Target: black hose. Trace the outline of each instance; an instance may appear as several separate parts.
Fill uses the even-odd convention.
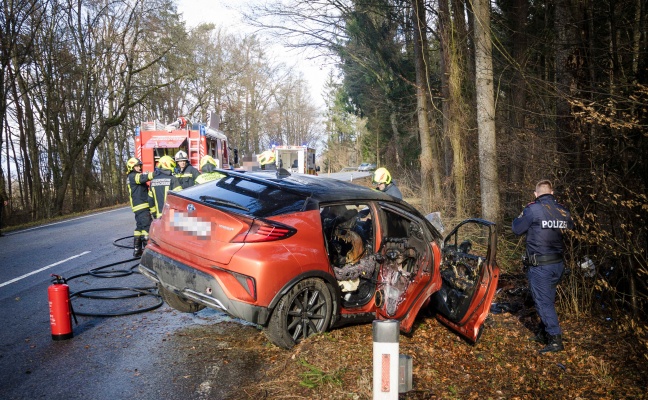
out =
[[[127,236],[125,237],[119,238],[113,241],[113,245],[117,246],[118,247],[132,249],[132,244],[128,245],[117,243],[123,240],[132,238],[135,236],[131,235],[131,236]]]
[[[152,286],[148,287],[105,287],[82,290],[69,294],[71,300],[76,297],[81,298],[111,300],[133,298],[137,298],[150,295],[155,297],[159,300],[152,306],[131,311],[100,313],[93,313],[83,312],[72,310],[76,320],[76,315],[102,317],[111,317],[131,315],[150,311],[160,307],[164,302],[160,295],[156,292],[157,286]],[[87,272],[75,275],[66,279],[65,282],[84,276],[91,276],[99,278],[115,278],[128,276],[132,274],[140,274],[135,269],[139,265],[138,261],[127,269],[115,269],[104,271],[107,268],[135,261],[140,259],[138,257],[125,260],[112,263],[91,269]],[[113,243],[114,246],[131,249],[133,246],[126,246],[118,243],[119,241],[134,237],[132,236],[116,239]],[[112,295],[105,295],[89,294],[87,293],[116,292],[133,292],[131,293]]]

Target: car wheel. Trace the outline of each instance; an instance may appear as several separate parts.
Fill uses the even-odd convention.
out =
[[[159,285],[158,286],[158,290],[160,295],[165,302],[171,307],[181,312],[190,313],[197,312],[205,308],[207,306],[186,299]]]
[[[325,282],[315,278],[308,278],[298,283],[287,293],[282,297],[273,312],[267,328],[266,335],[271,342],[280,347],[290,349],[298,342],[314,334],[328,330],[331,319],[333,304],[331,294]]]

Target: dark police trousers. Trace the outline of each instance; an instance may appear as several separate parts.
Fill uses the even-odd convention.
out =
[[[527,273],[527,277],[532,295],[536,308],[536,310],[545,326],[545,331],[550,335],[557,335],[562,333],[555,308],[556,287],[561,278],[564,271],[564,264],[562,260],[560,262],[551,264],[535,266],[529,266]]]

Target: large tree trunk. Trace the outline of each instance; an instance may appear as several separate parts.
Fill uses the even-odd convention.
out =
[[[440,194],[440,177],[438,163],[439,157],[433,153],[432,139],[429,125],[428,98],[428,91],[426,62],[427,42],[426,37],[425,8],[422,0],[413,0],[414,42],[414,52],[416,76],[417,115],[418,127],[421,144],[420,166],[421,170],[422,206],[425,211],[430,211],[439,205],[437,200]]]
[[[439,9],[441,45],[444,68],[442,74],[444,78],[442,90],[447,107],[447,112],[444,112],[444,132],[451,145],[453,157],[452,162],[452,171],[455,199],[455,216],[462,219],[466,213],[466,158],[463,131],[467,126],[468,112],[462,93],[463,84],[465,79],[464,63],[462,61],[462,44],[457,42],[457,33],[453,27],[454,23],[464,23],[463,19],[457,21],[451,13],[448,0],[439,0]]]
[[[492,65],[492,48],[490,30],[490,0],[474,0],[474,11],[476,19],[475,28],[475,51],[477,110],[480,176],[482,214],[485,219],[497,222],[501,220],[499,200],[499,181],[497,167],[497,152],[495,122],[495,112]]]

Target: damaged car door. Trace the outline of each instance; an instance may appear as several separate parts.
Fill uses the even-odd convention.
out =
[[[492,222],[480,219],[467,219],[454,228],[444,241],[440,270],[442,281],[442,287],[433,296],[432,307],[437,313],[437,318],[443,323],[471,342],[476,342],[481,334],[483,324],[488,314],[497,286],[499,275],[499,269],[496,263],[496,252],[497,244],[496,225]]]
[[[425,220],[390,203],[380,203],[380,250],[377,255],[377,260],[380,266],[377,278],[376,305],[377,316],[381,319],[399,319],[401,331],[409,332],[419,311],[428,301],[431,295],[441,287],[441,281],[437,268],[440,258],[440,248],[441,238],[437,231]]]

